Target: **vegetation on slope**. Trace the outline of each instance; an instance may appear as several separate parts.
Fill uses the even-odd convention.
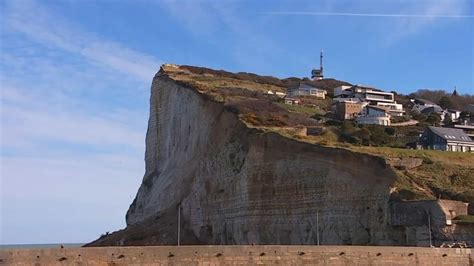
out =
[[[209,69],[186,66],[177,68],[168,66],[165,70],[168,76],[184,85],[194,88],[216,101],[224,103],[227,108],[239,115],[240,118],[250,126],[257,127],[282,127],[307,126],[317,126],[319,122],[311,117],[318,114],[325,114],[325,110],[329,109],[329,101],[318,101],[310,99],[306,99],[307,105],[299,107],[291,107],[282,103],[283,99],[275,95],[268,95],[269,91],[274,92],[286,93],[286,87],[290,84],[298,83],[301,79],[293,78],[282,80],[271,77],[262,77],[254,74],[246,73],[233,73]],[[332,80],[328,83],[333,83],[336,81]]]
[[[287,87],[301,82],[314,85],[318,87],[324,86],[331,93],[331,88],[349,83],[333,80],[311,81],[307,79],[290,78],[281,80],[273,77],[263,76],[247,73],[232,73],[220,70],[216,70],[186,66],[168,68],[165,71],[167,75],[176,81],[196,89],[216,101],[222,102],[229,110],[237,114],[248,126],[257,127],[264,131],[273,131],[290,138],[314,144],[347,149],[358,152],[380,156],[390,160],[398,158],[420,158],[424,161],[420,166],[410,169],[402,170],[394,169],[399,178],[392,188],[392,198],[397,199],[432,199],[437,198],[454,199],[474,203],[474,154],[405,149],[405,144],[416,140],[426,125],[435,125],[441,121],[435,117],[417,117],[421,121],[417,126],[390,127],[374,125],[358,125],[350,121],[343,122],[332,119],[330,115],[331,99],[324,100],[307,97],[302,98],[304,105],[288,105],[283,103],[281,98],[274,95],[268,95],[267,91],[280,92],[286,92]],[[296,131],[287,130],[288,127],[297,128],[303,126],[317,129],[315,134],[303,136]],[[408,96],[397,95],[397,100],[408,103]],[[430,99],[425,93],[417,92],[421,96]],[[406,121],[408,119],[403,117],[398,122]]]
[[[350,149],[354,151],[381,156],[388,159],[397,158],[419,158],[423,159],[423,163],[419,166],[413,169],[405,170],[394,170],[399,177],[397,181],[394,185],[395,190],[392,196],[395,198],[406,199],[430,199],[439,198],[460,200],[467,202],[474,203],[474,154],[470,153],[448,152],[429,150],[417,150],[383,147],[374,147],[352,146]]]
[[[422,89],[410,94],[409,97],[412,98],[419,98],[427,100],[437,104],[446,109],[454,109],[462,111],[466,110],[467,104],[474,104],[474,95],[467,95],[469,94],[462,95],[452,92],[447,92],[443,90],[430,90]]]
[[[473,224],[474,226],[474,215],[459,215],[453,219],[456,224]]]

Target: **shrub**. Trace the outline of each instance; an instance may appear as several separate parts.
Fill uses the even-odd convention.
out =
[[[410,116],[395,116],[391,118],[391,122],[394,123],[399,123],[406,122],[410,120]]]
[[[395,134],[396,130],[395,128],[391,127],[386,127],[385,129],[385,133],[387,133],[387,134],[392,136],[393,135]]]
[[[336,126],[338,127],[342,125],[342,122],[341,121],[333,120],[329,120],[325,122],[325,125],[328,126]]]
[[[441,121],[441,119],[439,115],[434,113],[431,114],[430,113],[426,119],[426,123],[430,124],[431,125],[439,125]]]

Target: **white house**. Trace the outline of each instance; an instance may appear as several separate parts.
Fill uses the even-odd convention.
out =
[[[283,98],[287,95],[286,94],[282,92],[269,90],[269,92],[268,90],[265,94],[269,95],[273,95],[277,96],[281,98]]]
[[[359,85],[352,86],[339,86],[334,89],[334,99],[341,98],[358,98],[363,101],[367,101],[372,104],[376,104],[379,102],[394,103],[394,94],[390,92],[385,92],[372,87],[365,86]]]
[[[344,85],[334,88],[334,98],[351,98],[352,92],[351,88],[353,87],[351,86]]]
[[[374,105],[367,105],[362,111],[361,115],[360,116],[356,118],[356,122],[360,124],[372,124],[388,126],[390,125],[390,117],[391,117],[388,109],[386,108]]]
[[[302,83],[299,83],[297,86],[291,87],[287,89],[289,98],[290,97],[309,96],[314,96],[323,99],[325,99],[327,93],[325,90],[319,89],[310,85]]]
[[[333,100],[337,102],[344,102],[348,101],[353,102],[367,102],[368,104],[386,108],[391,116],[402,116],[405,112],[403,108],[402,104],[398,104],[394,99],[394,93],[389,92],[385,92],[371,87],[359,85],[352,86],[339,86],[334,89],[334,96]]]
[[[449,116],[451,120],[451,121],[456,122],[457,122],[460,117],[461,111],[454,110],[450,109],[446,110],[445,113],[444,118],[446,119],[447,116]]]
[[[302,102],[298,99],[286,97],[284,99],[285,104],[292,105],[300,105],[301,103]]]
[[[403,116],[405,112],[403,109],[403,105],[401,104],[395,103],[397,102],[391,103],[381,102],[377,102],[377,106],[383,107],[387,108],[391,116]]]

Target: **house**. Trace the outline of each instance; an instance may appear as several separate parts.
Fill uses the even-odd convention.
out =
[[[276,94],[277,96],[282,98],[286,96],[286,94],[282,92],[277,92],[279,91],[275,92],[275,96]]]
[[[403,116],[405,112],[403,109],[403,108],[402,104],[399,104],[395,102],[393,103],[381,102],[377,102],[377,106],[383,107],[387,108],[391,116]]]
[[[325,99],[327,92],[327,91],[320,89],[314,87],[310,85],[302,83],[299,83],[297,86],[291,87],[287,89],[288,95],[289,97],[310,96],[314,96],[323,99]]]
[[[440,121],[444,121],[446,112],[439,106],[437,105],[433,105],[435,106],[429,106],[422,109],[421,109],[420,113],[423,114],[427,115],[427,116],[431,114],[436,114],[440,117]]]
[[[339,102],[349,101],[354,102],[366,102],[371,105],[377,105],[383,107],[387,107],[388,111],[391,116],[402,116],[404,112],[402,104],[398,104],[394,99],[394,93],[381,91],[381,90],[371,87],[359,85],[355,85],[353,86],[339,86],[334,89],[334,96],[333,100]]]
[[[454,128],[457,128],[463,130],[466,134],[467,135],[472,139],[470,140],[474,140],[474,125],[471,125],[466,122],[468,121],[466,121],[462,124],[456,124],[455,123]]]
[[[354,86],[341,85],[343,86],[341,86],[334,88],[334,100],[336,100],[336,98],[351,98],[352,93],[352,89],[350,89]]]
[[[440,106],[436,105],[434,106],[427,107],[421,110],[421,113],[424,114],[428,115],[433,114],[437,114],[440,116],[441,122],[446,121],[444,120],[448,118],[453,122],[457,122],[460,117],[460,111],[450,109],[446,110],[443,110]]]
[[[414,98],[416,99],[410,99],[411,102],[413,106],[412,107],[412,111],[416,112],[417,113],[422,113],[423,110],[427,108],[434,107],[430,110],[437,110],[435,111],[442,110],[442,109],[440,106],[430,101],[424,99],[418,98]]]
[[[298,99],[286,97],[284,99],[284,103],[290,105],[300,105],[301,103],[302,102]]]
[[[363,108],[368,103],[362,102],[349,101],[346,101],[342,102],[336,102],[335,107],[335,111],[336,117],[340,120],[355,119],[362,112]]]
[[[394,103],[394,94],[390,92],[385,92],[372,87],[365,86],[361,85],[354,85],[352,86],[339,86],[334,89],[334,98],[359,98],[369,102],[372,104],[377,104],[377,102],[381,102]]]
[[[282,92],[269,90],[270,91],[268,91],[265,93],[266,95],[275,96],[282,98],[283,98],[287,95],[286,94]]]
[[[474,143],[471,139],[462,129],[441,127],[431,127],[426,128],[418,141],[417,148],[420,149],[427,149],[447,151],[468,152],[474,152]]]
[[[460,117],[461,111],[450,109],[449,109],[445,111],[443,122],[448,116],[452,122],[457,122]]]
[[[425,107],[419,112],[422,114],[427,114],[425,115],[433,114],[433,113],[437,114],[441,116],[444,116],[444,111],[440,106],[436,105],[432,106]]]
[[[388,126],[390,125],[390,113],[388,109],[386,108],[375,105],[367,105],[362,111],[361,115],[356,118],[356,122],[360,124],[372,124]]]

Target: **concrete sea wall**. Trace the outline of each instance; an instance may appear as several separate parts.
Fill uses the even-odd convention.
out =
[[[8,249],[0,250],[0,265],[255,265],[259,264],[270,265],[278,264],[283,265],[474,265],[473,249],[424,248],[406,247],[320,246],[269,246],[180,246],[112,247],[34,249]]]

